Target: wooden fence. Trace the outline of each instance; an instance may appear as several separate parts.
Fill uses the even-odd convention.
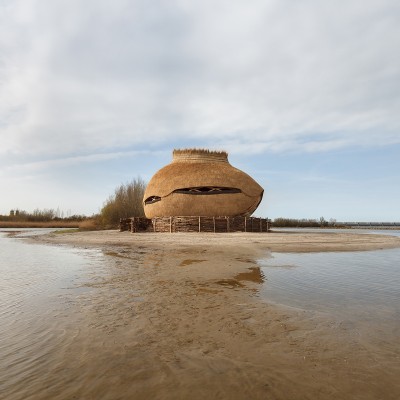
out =
[[[120,220],[120,231],[143,232],[212,232],[268,232],[271,227],[271,221],[267,218],[245,217],[229,217],[181,216],[175,216],[171,217],[158,217],[150,219],[139,217],[134,217]]]

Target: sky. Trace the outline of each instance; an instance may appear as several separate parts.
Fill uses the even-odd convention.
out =
[[[59,209],[67,215],[97,213],[117,186],[138,177],[148,182],[156,171],[171,162],[173,148],[205,148],[228,151],[231,164],[252,176],[265,190],[264,199],[254,215],[272,218],[333,218],[339,221],[400,221],[400,3],[396,0],[349,0],[345,1],[289,0],[254,0],[250,2],[235,0],[0,0],[0,214],[8,215],[10,210]]]

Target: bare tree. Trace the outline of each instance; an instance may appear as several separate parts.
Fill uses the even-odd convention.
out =
[[[143,201],[144,192],[147,184],[139,177],[125,184],[122,184],[116,188],[114,194],[110,196],[104,205],[101,211],[101,216],[102,224],[107,227],[113,226],[117,226],[120,218],[139,217],[144,216]]]

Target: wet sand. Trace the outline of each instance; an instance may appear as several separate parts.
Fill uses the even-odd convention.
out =
[[[100,248],[118,273],[94,279],[95,295],[83,297],[87,304],[82,307],[78,339],[63,356],[65,360],[71,359],[76,369],[85,372],[75,379],[74,389],[68,387],[64,393],[49,393],[49,398],[75,398],[128,399],[338,399],[399,399],[400,352],[383,351],[385,344],[367,341],[353,328],[325,316],[269,304],[260,298],[258,291],[263,278],[255,260],[267,255],[269,251],[294,252],[325,251],[356,251],[400,247],[400,238],[379,235],[330,233],[206,234],[133,234],[127,232],[103,231],[96,232],[53,234],[31,238],[36,242],[77,247]]]

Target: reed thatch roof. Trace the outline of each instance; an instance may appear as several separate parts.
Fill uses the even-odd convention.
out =
[[[229,164],[227,152],[221,151],[216,151],[189,149],[187,150],[174,150],[172,162],[157,172],[147,186],[144,197],[146,215],[150,218],[157,216],[187,215],[220,216],[250,215],[258,205],[262,198],[263,190],[261,186],[245,173]]]

